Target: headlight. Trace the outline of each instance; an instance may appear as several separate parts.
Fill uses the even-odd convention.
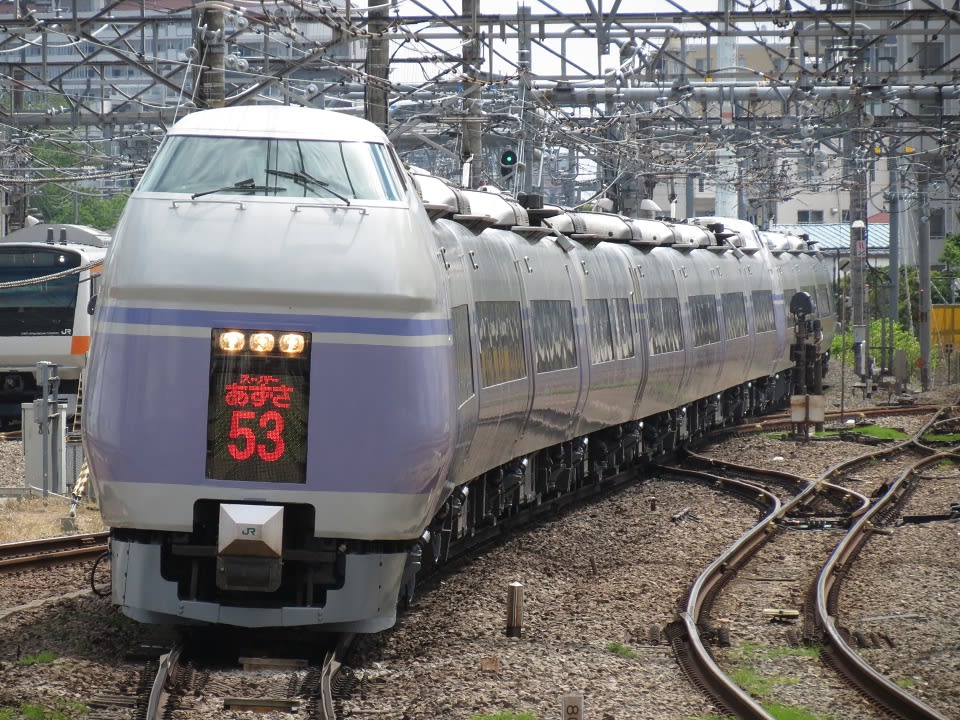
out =
[[[261,332],[250,334],[250,342],[249,346],[251,351],[261,353],[271,352],[275,345],[275,341],[274,337],[271,333]]]
[[[279,339],[279,350],[284,353],[291,354],[296,354],[302,352],[305,346],[305,340],[303,335],[290,333],[281,335]]]
[[[219,345],[220,349],[226,352],[237,352],[243,350],[245,343],[244,333],[236,331],[225,331],[220,334],[219,339]]]

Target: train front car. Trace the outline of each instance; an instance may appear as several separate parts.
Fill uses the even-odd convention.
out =
[[[130,200],[119,225],[98,303],[84,423],[86,451],[100,490],[102,514],[112,533],[113,599],[127,615],[146,622],[216,623],[253,627],[315,625],[359,632],[376,632],[393,624],[401,581],[416,569],[417,539],[437,508],[452,453],[455,415],[449,314],[427,214],[382,131],[362,120],[330,112],[300,108],[245,107],[197,112],[174,125]]]

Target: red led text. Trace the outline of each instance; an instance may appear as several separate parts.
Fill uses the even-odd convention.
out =
[[[283,414],[277,410],[289,409],[294,388],[284,384],[276,376],[241,374],[239,382],[227,384],[224,399],[226,405],[233,408],[228,436],[231,441],[227,447],[229,453],[235,460],[244,461],[256,455],[265,462],[274,462],[282,457],[286,447],[283,436],[285,423]]]

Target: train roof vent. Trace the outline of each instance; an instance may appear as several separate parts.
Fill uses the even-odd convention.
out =
[[[760,235],[770,251],[776,254],[780,254],[785,252],[794,253],[799,253],[808,252],[810,249],[807,242],[804,237],[774,230],[772,231],[761,231]]]
[[[444,217],[451,217],[457,214],[470,214],[469,202],[464,198],[461,190],[439,177],[418,173],[412,173],[418,192],[432,221]]]
[[[761,248],[761,238],[756,226],[748,221],[735,218],[717,217],[711,216],[707,217],[687,218],[684,223],[705,228],[714,234],[716,238],[728,247],[737,249],[746,254],[752,254],[758,252]]]
[[[455,216],[454,220],[476,223],[483,218],[487,218],[486,222],[489,226],[501,228],[511,228],[515,226],[527,226],[531,223],[526,209],[513,197],[492,186],[487,186],[474,190],[462,190],[463,195],[469,204],[468,217],[461,220]]]
[[[718,244],[716,236],[705,228],[693,225],[677,224],[669,224],[664,223],[673,233],[674,239],[672,244],[674,248],[682,250],[700,248],[718,248],[723,249],[723,245]]]
[[[638,238],[633,222],[630,218],[611,213],[582,212],[566,211],[552,217],[545,218],[544,222],[557,231],[573,239],[585,244],[594,244],[605,241],[610,242],[632,242]]]
[[[675,243],[675,236],[671,226],[663,222],[652,219],[644,218],[630,220],[635,232],[635,238],[630,243],[636,246],[650,246],[669,245]]]

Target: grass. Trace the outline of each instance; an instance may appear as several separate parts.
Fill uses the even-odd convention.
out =
[[[732,680],[744,690],[755,697],[759,698],[764,709],[777,720],[834,720],[833,716],[818,715],[802,707],[790,707],[771,701],[763,702],[775,688],[798,683],[798,678],[779,675],[764,675],[755,668],[753,662],[786,657],[795,657],[817,659],[820,655],[820,648],[816,646],[801,646],[797,647],[781,646],[770,647],[756,643],[744,643],[728,652],[731,658],[736,660],[737,664],[729,674]]]
[[[775,703],[765,704],[762,705],[768,713],[778,720],[834,720],[835,716],[827,715],[826,716],[813,713],[803,708],[797,708],[785,706]]]
[[[22,703],[19,708],[0,708],[0,720],[80,720],[89,716],[90,708],[78,702],[64,699],[56,699],[54,708],[28,703]]]
[[[18,499],[7,499],[0,502],[0,543],[4,543],[60,536],[64,534],[61,525],[61,519],[67,517],[69,512],[69,503],[59,498],[25,497]],[[106,529],[98,511],[82,503],[78,509],[76,521],[79,532],[98,532]]]
[[[890,440],[892,441],[908,439],[910,436],[901,430],[873,425],[868,424],[836,429],[826,430],[822,432],[815,433],[815,437],[834,437],[844,433],[857,433],[880,440]]]
[[[901,678],[896,681],[898,686],[904,689],[909,689],[914,687],[915,683],[914,678],[905,677],[907,678]]]
[[[626,658],[633,659],[638,657],[637,653],[632,650],[628,647],[618,642],[611,642],[605,647],[608,651]]]
[[[20,657],[17,662],[22,666],[28,666],[53,663],[54,661],[58,659],[58,655],[51,651],[43,651],[35,655],[25,655]]]
[[[960,433],[952,433],[948,434],[938,433],[929,433],[922,436],[922,440],[928,442],[935,442],[949,444],[956,444],[960,443]]]

